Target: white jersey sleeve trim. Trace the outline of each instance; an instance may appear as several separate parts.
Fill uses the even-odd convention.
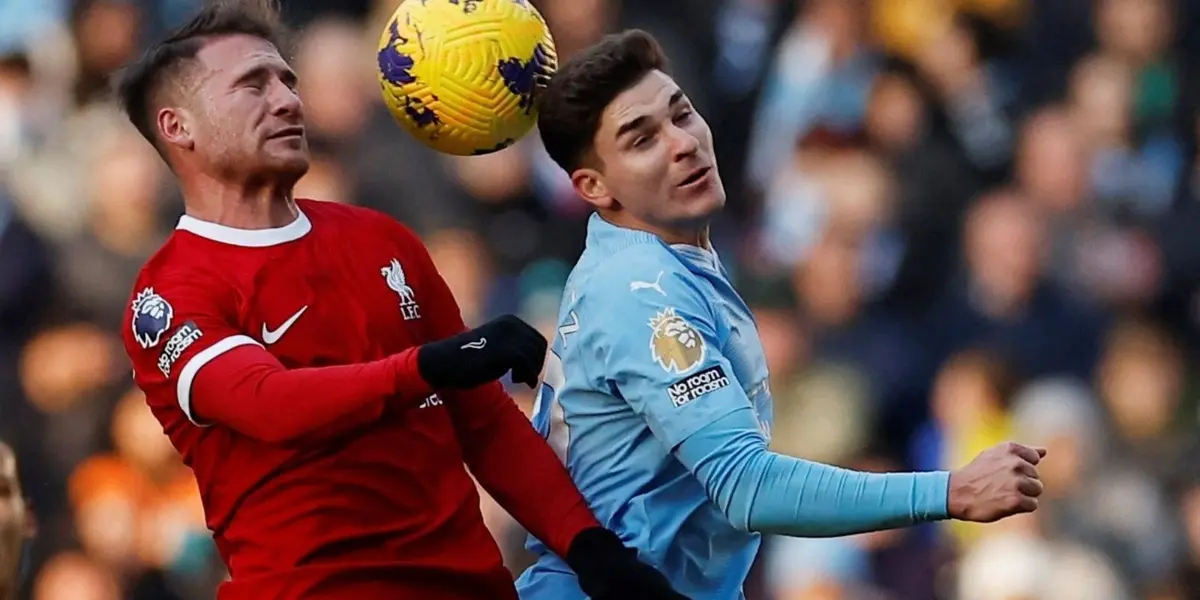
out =
[[[194,379],[202,367],[223,354],[235,348],[246,345],[261,345],[256,340],[244,335],[233,335],[219,341],[198,353],[187,362],[180,372],[177,383],[177,398],[181,409],[192,423],[201,426],[205,426],[192,415],[190,394]]]

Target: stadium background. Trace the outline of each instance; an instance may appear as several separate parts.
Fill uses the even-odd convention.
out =
[[[714,128],[731,205],[716,227],[716,242],[757,314],[773,372],[777,411],[774,445],[781,451],[867,469],[956,467],[988,444],[1008,438],[1050,447],[1042,472],[1049,492],[1038,515],[987,527],[932,527],[842,539],[768,541],[749,589],[754,600],[1092,600],[1200,598],[1200,450],[1195,379],[1200,338],[1200,112],[1200,4],[1181,0],[865,0],[543,0],[542,7],[564,56],[618,27],[643,26],[663,40],[681,81]],[[186,17],[195,0],[0,0],[0,436],[17,447],[28,494],[40,519],[30,596],[38,600],[207,599],[223,573],[213,558],[192,482],[133,388],[116,333],[136,269],[167,235],[182,206],[161,162],[112,109],[105,77],[155,35]],[[295,54],[316,158],[298,193],[376,207],[412,225],[425,237],[471,323],[512,310],[550,329],[564,276],[580,247],[586,211],[531,137],[513,149],[485,158],[453,160],[433,155],[406,137],[381,109],[371,67],[376,34],[395,0],[284,0],[288,20],[300,31]],[[518,528],[489,503],[485,512],[514,569],[525,565]]]

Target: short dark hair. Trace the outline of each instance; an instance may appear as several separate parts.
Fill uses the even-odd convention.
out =
[[[604,37],[601,41],[566,61],[551,78],[539,101],[538,129],[547,153],[560,166],[569,172],[579,167],[593,146],[593,141],[603,112],[616,96],[637,84],[644,76],[655,70],[667,71],[668,61],[659,43],[646,31],[633,29]]]
[[[164,88],[184,71],[186,63],[195,59],[207,39],[217,36],[244,34],[262,38],[284,51],[286,33],[280,21],[278,0],[208,0],[199,13],[160,42],[152,46],[136,61],[126,66],[119,74],[116,85],[118,97],[127,116],[140,133],[157,148],[155,117],[158,98]]]

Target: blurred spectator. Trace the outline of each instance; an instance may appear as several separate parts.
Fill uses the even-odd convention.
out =
[[[1068,543],[1058,543],[1017,534],[993,537],[966,554],[958,577],[957,596],[960,600],[1010,600],[1015,598],[1033,600],[1127,600],[1133,598],[1122,586],[1118,575],[1104,558],[1085,546]]]
[[[1196,597],[1196,590],[1200,588],[1200,479],[1193,479],[1186,487],[1181,495],[1181,522],[1186,543],[1181,567],[1173,586],[1177,594],[1171,597],[1189,600]]]
[[[1045,277],[1046,226],[1027,199],[1013,189],[990,192],[977,200],[964,223],[963,251],[966,269],[965,276],[954,283],[938,306],[926,332],[942,356],[973,341],[991,348],[1013,363],[1021,377],[1034,377],[1049,373],[1068,373],[1087,378],[1094,364],[1101,324],[1088,308],[1074,300]]]
[[[768,76],[750,147],[747,170],[751,183],[759,189],[766,188],[780,169],[785,168],[789,149],[810,135],[821,135],[839,138],[855,136],[861,126],[868,93],[875,66],[865,43],[865,24],[862,0],[816,0],[807,4],[781,42],[772,72]]]
[[[167,236],[160,226],[159,204],[165,182],[162,165],[154,151],[132,132],[123,131],[108,140],[84,166],[90,173],[86,204],[82,208],[88,216],[87,227],[62,246],[59,258],[60,302],[73,316],[90,320],[109,330],[115,330],[121,322],[130,291],[124,283],[135,277],[145,257],[152,253]]]
[[[1142,470],[1168,481],[1177,479],[1180,463],[1195,437],[1194,423],[1182,418],[1181,405],[1184,382],[1183,355],[1168,333],[1146,322],[1131,320],[1117,324],[1109,333],[1099,373],[1098,390],[1110,416],[1117,443],[1123,453]]]
[[[934,380],[932,396],[932,420],[914,437],[911,462],[920,470],[959,469],[985,449],[1012,437],[1008,408],[1015,385],[1015,381],[1007,366],[1000,360],[984,351],[969,349],[955,355],[945,362]],[[950,526],[959,543],[968,543],[982,535],[981,526],[965,523],[955,523]]]
[[[119,587],[111,574],[105,571],[99,564],[79,553],[64,553],[55,557],[48,562],[39,575],[32,596],[34,600],[118,600],[122,598]]]
[[[76,43],[78,71],[74,94],[76,103],[81,106],[106,97],[108,88],[108,76],[137,54],[142,24],[142,13],[137,3],[126,0],[79,0],[74,3],[71,17],[73,33]]]
[[[1149,474],[1137,468],[1136,462],[1109,438],[1100,408],[1083,386],[1067,381],[1044,381],[1029,385],[1014,401],[1015,434],[1032,443],[1047,447],[1050,452],[1042,466],[1048,494],[1035,518],[1037,533],[1046,538],[1066,540],[1087,545],[1104,555],[1131,591],[1137,591],[1165,577],[1173,567],[1172,558],[1177,544],[1166,496],[1158,482]]]

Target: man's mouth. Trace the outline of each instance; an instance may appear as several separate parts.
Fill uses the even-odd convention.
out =
[[[691,173],[678,184],[678,187],[686,187],[701,181],[703,179],[708,175],[712,168],[707,166],[695,170]]]
[[[300,126],[295,126],[282,129],[268,136],[268,139],[277,139],[303,136],[305,131],[304,127]]]

